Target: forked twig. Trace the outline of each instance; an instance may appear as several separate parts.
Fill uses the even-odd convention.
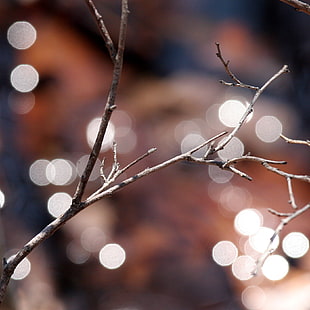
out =
[[[294,144],[298,144],[310,146],[310,141],[308,140],[299,140],[291,139],[287,137],[282,134],[279,136],[285,141],[288,143]]]
[[[285,73],[289,72],[287,64],[285,65],[275,74],[261,87],[257,87],[249,85],[243,83],[238,79],[236,77],[232,72],[229,67],[229,61],[225,61],[222,55],[219,43],[216,43],[217,50],[216,54],[223,64],[227,73],[232,79],[235,83],[228,83],[224,82],[226,85],[239,87],[248,88],[255,90],[255,93],[251,101],[246,110],[241,118],[238,123],[225,139],[224,139],[214,148],[213,153],[215,153],[223,148],[227,145],[240,129],[246,120],[248,116],[252,113],[254,106],[257,100],[267,87],[276,79],[281,75]]]

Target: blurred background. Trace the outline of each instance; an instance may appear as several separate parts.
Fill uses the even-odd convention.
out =
[[[250,274],[280,219],[270,214],[268,207],[283,212],[291,212],[286,180],[255,164],[245,163],[238,166],[255,179],[251,182],[217,168],[186,163],[179,163],[141,180],[86,209],[31,254],[14,273],[3,310],[65,310],[94,309],[123,310],[248,309],[307,310],[310,306],[309,224],[306,214],[289,224],[275,243],[276,253],[255,278]],[[123,73],[117,99],[117,108],[112,117],[99,159],[87,188],[85,197],[93,193],[102,183],[99,173],[101,161],[105,159],[104,171],[107,175],[113,162],[111,144],[116,141],[119,161],[123,167],[153,146],[159,149],[127,172],[128,176],[186,151],[223,130],[232,130],[254,94],[250,90],[230,88],[219,83],[220,79],[229,80],[222,65],[216,56],[215,42],[220,42],[224,58],[231,60],[231,70],[245,83],[261,86],[286,63],[292,72],[277,79],[264,93],[256,104],[254,113],[226,149],[218,155],[224,160],[247,153],[271,159],[289,161],[283,170],[298,174],[309,174],[309,152],[305,146],[286,144],[279,136],[281,132],[290,138],[309,139],[310,59],[309,17],[276,0],[162,0],[152,1],[130,0],[130,12]],[[7,258],[68,207],[93,142],[111,82],[112,65],[94,20],[83,1],[1,0],[0,8],[0,255]],[[96,0],[96,4],[115,42],[119,30],[120,1]],[[309,201],[309,185],[301,182],[292,181],[296,202],[300,208]]]

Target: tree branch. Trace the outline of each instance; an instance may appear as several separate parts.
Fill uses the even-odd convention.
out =
[[[109,93],[102,118],[97,136],[93,147],[91,152],[85,169],[82,175],[76,191],[73,197],[73,205],[78,205],[81,201],[85,188],[90,176],[101,149],[103,139],[105,135],[107,127],[111,117],[113,110],[116,108],[115,101],[116,96],[121,74],[123,62],[123,56],[125,45],[128,15],[128,0],[122,0],[122,9],[117,54],[116,52],[115,58],[112,59],[114,63],[113,75],[110,89]],[[90,5],[92,12],[94,12],[93,8],[94,6],[91,0],[86,0]],[[109,46],[109,36],[103,36],[105,41]]]
[[[254,105],[260,96],[269,85],[282,74],[289,72],[287,64],[285,65],[275,74],[261,87],[257,87],[249,85],[243,83],[238,79],[235,76],[231,71],[229,67],[229,61],[225,61],[223,57],[221,52],[219,43],[216,43],[217,51],[216,55],[220,59],[224,66],[227,73],[233,79],[234,83],[221,82],[229,86],[233,86],[253,89],[256,91],[251,102],[244,113],[236,127],[232,130],[230,134],[217,145],[211,153],[215,153],[220,150],[223,149],[236,134],[242,126],[246,120],[248,116],[252,113]]]
[[[95,163],[99,154],[104,136],[113,111],[116,107],[115,102],[116,95],[121,75],[126,35],[128,14],[128,0],[122,0],[122,7],[118,47],[115,57],[113,57],[113,51],[111,43],[112,42],[107,31],[102,35],[109,50],[111,58],[114,64],[113,75],[110,90],[101,121],[97,137],[91,152],[86,166],[79,182],[70,207],[63,215],[56,219],[48,225],[38,234],[32,239],[20,250],[3,265],[3,268],[0,283],[0,304],[2,303],[11,277],[18,264],[41,243],[52,235],[59,229],[70,219],[85,208],[87,206],[81,200]],[[101,30],[106,30],[101,16],[100,16],[91,0],[85,0],[91,10],[91,14],[95,15],[97,22]]]
[[[302,12],[306,14],[310,15],[310,5],[304,2],[297,0],[279,0],[295,8],[296,11]]]

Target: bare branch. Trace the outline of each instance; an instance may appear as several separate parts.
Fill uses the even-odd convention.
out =
[[[310,15],[310,5],[304,2],[297,0],[279,0],[295,8],[296,11],[302,12],[306,14]]]
[[[269,209],[269,211],[276,215],[283,217],[284,215],[284,217],[276,228],[274,232],[274,233],[270,239],[269,243],[265,252],[257,259],[256,264],[256,268],[253,272],[253,275],[256,275],[260,269],[263,265],[265,261],[268,257],[270,255],[274,252],[275,249],[273,247],[273,242],[277,236],[279,236],[285,225],[286,225],[291,221],[305,212],[310,208],[310,203],[308,203],[302,208],[297,210],[292,213],[284,214],[286,213],[280,213],[276,211],[272,210]]]
[[[217,51],[216,55],[220,60],[224,66],[226,72],[229,76],[229,77],[235,82],[231,83],[221,80],[219,82],[228,86],[234,86],[243,88],[247,88],[257,90],[260,88],[258,87],[242,83],[235,75],[230,69],[229,66],[230,61],[228,59],[226,62],[224,58],[223,58],[219,43],[215,43],[217,48]]]
[[[81,202],[82,196],[89,178],[99,154],[104,136],[113,111],[116,108],[115,101],[117,91],[121,75],[122,68],[123,62],[123,55],[124,51],[128,16],[128,5],[127,0],[122,0],[122,10],[121,17],[119,38],[118,45],[118,49],[115,58],[112,81],[108,97],[103,115],[101,121],[98,133],[93,147],[91,152],[85,169],[82,175],[76,191],[74,195],[73,200],[74,204],[76,205]]]
[[[98,11],[94,4],[92,0],[85,0],[85,1],[89,8],[89,10],[94,17],[96,21],[101,34],[106,45],[106,47],[110,55],[112,61],[115,63],[116,50],[114,44],[106,27],[102,16]]]
[[[291,177],[286,177],[287,182],[288,186],[289,198],[289,204],[291,204],[291,206],[295,209],[297,209],[297,205],[296,204],[294,195],[292,187]]]
[[[235,83],[223,83],[231,86],[235,86],[239,87],[250,88],[256,90],[256,91],[251,102],[235,128],[231,132],[225,139],[219,143],[212,153],[216,153],[218,151],[222,149],[227,145],[240,129],[246,120],[248,116],[252,113],[254,106],[257,100],[267,87],[276,79],[281,75],[285,73],[289,72],[287,64],[285,65],[275,74],[261,87],[257,87],[248,85],[243,83],[235,77],[235,76],[231,71],[229,67],[229,61],[225,61],[223,57],[221,52],[219,43],[216,43],[217,48],[217,52],[216,54],[219,58],[223,64],[228,75],[232,78]]]
[[[107,187],[101,188],[85,200],[85,206],[90,205],[106,196],[110,196],[115,192],[132,183],[144,177],[153,173],[169,166],[177,162],[184,161],[192,161],[196,162],[196,158],[191,155],[210,143],[226,134],[226,132],[222,132],[207,140],[202,143],[201,144],[185,153],[180,154],[159,164],[149,168],[147,168],[133,176],[128,178],[120,183],[110,187],[106,188]],[[201,159],[204,164],[215,165],[219,166],[222,165],[218,163],[218,161]]]
[[[268,162],[263,162],[262,165],[269,170],[286,178],[297,179],[306,182],[310,183],[310,176],[308,175],[298,175],[285,172],[278,169],[274,167],[270,166]]]
[[[118,48],[115,58],[112,81],[107,101],[105,107],[97,137],[89,157],[88,161],[76,190],[70,208],[63,215],[56,219],[48,225],[38,234],[25,245],[22,249],[18,251],[16,255],[6,262],[3,268],[0,283],[0,304],[2,303],[8,284],[13,273],[18,264],[35,248],[45,240],[55,233],[59,229],[70,219],[86,207],[85,203],[81,201],[86,186],[95,163],[98,157],[106,130],[108,124],[113,111],[115,108],[115,101],[117,90],[121,75],[126,34],[128,14],[128,7],[127,0],[122,0],[122,7]],[[97,11],[91,1],[88,2],[92,14],[95,14]],[[103,20],[98,15],[99,20]],[[110,40],[107,36],[105,40]]]
[[[282,134],[279,136],[288,143],[295,144],[300,144],[310,146],[310,141],[308,140],[297,140],[291,139],[287,137]]]

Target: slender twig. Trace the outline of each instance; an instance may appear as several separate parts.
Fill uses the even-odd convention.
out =
[[[99,13],[92,0],[85,0],[85,1],[88,6],[91,13],[94,17],[96,21],[101,34],[106,45],[106,47],[110,55],[112,61],[115,63],[116,50],[114,44],[108,31],[105,25],[102,15]]]
[[[292,178],[290,177],[286,177],[287,182],[288,186],[289,200],[289,204],[291,204],[291,206],[295,209],[297,209],[297,205],[296,204],[294,195],[292,187]]]
[[[227,145],[240,129],[246,120],[248,116],[252,113],[254,105],[260,96],[271,83],[281,75],[285,73],[289,72],[287,65],[284,65],[281,69],[268,80],[263,86],[259,88],[253,86],[252,89],[256,90],[256,91],[252,99],[245,112],[237,124],[228,136],[224,139],[214,148],[213,153],[215,153],[223,148]],[[235,76],[231,71],[229,67],[229,62],[224,60],[220,48],[219,43],[216,43],[217,49],[217,55],[223,64],[228,75],[232,78],[235,83],[230,84],[233,86],[244,87],[249,88],[248,85],[244,84],[238,80]]]
[[[282,134],[279,136],[288,143],[295,144],[300,144],[310,146],[310,140],[299,140],[291,139],[287,137]]]
[[[196,147],[195,147],[187,152],[180,154],[161,163],[152,167],[149,167],[140,172],[135,175],[130,177],[119,183],[110,187],[98,190],[96,194],[93,194],[85,200],[85,205],[87,206],[92,204],[97,201],[101,200],[104,197],[109,196],[118,191],[124,187],[144,177],[178,162],[183,161],[196,161],[192,154],[205,146],[210,143],[226,134],[226,132],[222,132],[205,141]],[[204,165],[205,164],[221,166],[216,160],[203,160]]]
[[[217,50],[216,55],[220,60],[224,66],[226,72],[229,76],[229,77],[235,82],[231,83],[221,80],[219,82],[228,86],[234,86],[243,88],[247,88],[255,90],[257,90],[260,88],[255,86],[254,86],[243,83],[238,79],[234,73],[230,70],[229,65],[230,61],[228,59],[226,62],[222,55],[221,48],[220,50],[220,45],[217,41],[215,44],[216,44]]]
[[[296,11],[302,12],[307,14],[310,15],[310,5],[304,2],[297,0],[279,0],[295,8]]]
[[[115,164],[116,156],[114,158],[114,163],[108,177],[104,177],[104,182],[102,186],[96,191],[87,198],[86,200],[90,200],[95,197],[101,193],[108,187],[113,183],[115,182],[118,177],[131,167],[151,154],[155,151],[156,151],[156,148],[151,148],[145,153],[130,163],[126,166],[120,170],[119,163]]]
[[[109,93],[102,118],[97,136],[93,147],[91,152],[85,169],[81,177],[75,193],[73,197],[73,203],[76,207],[80,203],[91,173],[100,152],[101,147],[104,136],[113,111],[116,107],[115,103],[116,95],[121,75],[122,68],[123,62],[123,56],[125,44],[127,26],[128,12],[129,14],[127,0],[122,0],[122,8],[119,37],[117,53],[116,53],[114,65],[113,74],[111,85]]]
[[[48,225],[32,239],[8,261],[4,263],[0,283],[0,305],[2,302],[11,277],[15,269],[20,262],[41,243],[52,235],[66,223],[70,219],[86,207],[86,205],[81,200],[95,163],[98,157],[106,130],[108,124],[113,111],[115,108],[115,101],[117,90],[121,75],[126,34],[128,14],[128,5],[127,0],[122,0],[122,7],[118,47],[117,52],[115,56],[113,74],[111,85],[107,101],[105,107],[97,137],[91,152],[85,169],[82,175],[73,198],[71,206],[63,215],[56,219]],[[109,37],[104,35],[104,39],[107,45],[109,45]],[[94,15],[94,11],[91,5],[90,7]],[[91,1],[86,2],[93,5]]]
[[[296,179],[299,180],[310,183],[310,176],[308,175],[300,175],[288,173],[271,166],[270,166],[268,162],[263,162],[262,165],[267,169],[273,172],[286,178]]]
[[[279,236],[284,227],[285,226],[294,219],[296,218],[305,212],[309,209],[310,209],[310,202],[300,209],[298,209],[292,213],[284,214],[286,213],[280,213],[274,210],[269,210],[269,211],[278,216],[284,217],[276,228],[272,236],[269,241],[269,243],[264,253],[257,259],[256,263],[256,267],[254,271],[253,270],[253,275],[256,275],[268,257],[269,256],[274,252],[273,243],[276,237]]]

